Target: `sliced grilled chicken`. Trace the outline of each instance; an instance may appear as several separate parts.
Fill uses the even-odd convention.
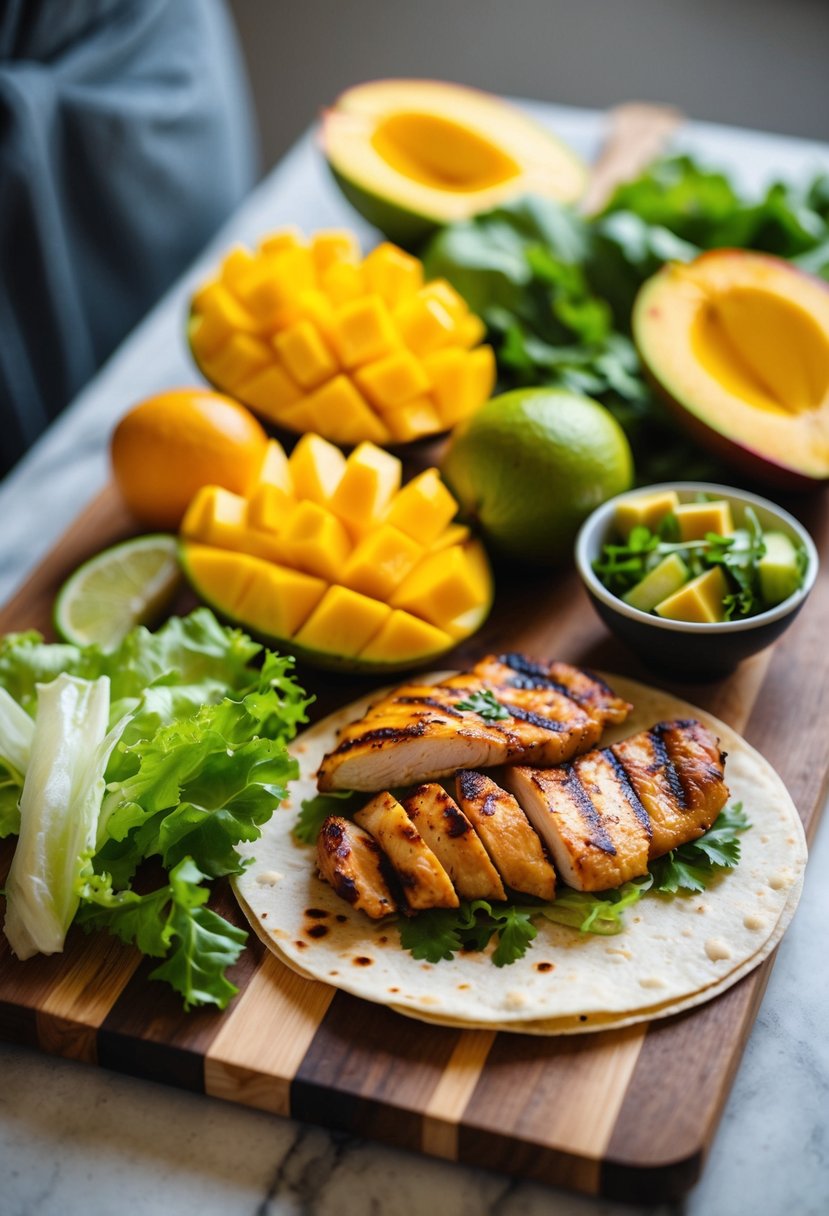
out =
[[[404,809],[447,873],[460,897],[466,899],[504,900],[506,896],[501,880],[487,853],[470,822],[444,788],[437,784],[423,784],[401,803]]]
[[[677,720],[658,723],[648,731],[639,733],[612,746],[611,750],[623,766],[633,788],[648,814],[652,827],[650,857],[655,858],[686,842],[697,838],[711,827],[728,798],[728,790],[723,779],[724,756],[715,736],[696,720]]]
[[[701,835],[703,818],[710,826],[729,795],[723,779],[723,761],[716,739],[696,720],[661,723],[653,731],[643,732],[613,747],[592,751],[568,764],[546,770],[521,767],[506,770],[503,777],[548,848],[562,880],[576,889],[590,891],[605,890],[646,873],[648,860]],[[669,738],[669,764],[664,763],[659,747],[652,742],[654,737]],[[684,815],[679,793],[686,805],[693,800],[693,811]],[[630,770],[622,756],[630,757]]]
[[[486,775],[470,770],[463,770],[456,774],[456,796],[459,805],[476,830],[498,872],[506,885],[520,892],[534,895],[546,901],[553,900],[555,893],[555,872],[545,854],[540,840],[515,798]]]
[[[612,888],[647,871],[651,826],[620,765],[609,751],[595,751],[570,764],[545,770],[520,767],[505,773],[505,780],[550,851],[559,874],[566,884],[579,890],[594,891]]]
[[[409,684],[372,706],[363,718],[343,729],[335,749],[324,757],[317,777],[320,790],[349,789],[372,791],[387,787],[419,783],[451,774],[460,768],[484,768],[502,764],[521,763],[544,766],[563,762],[595,745],[606,722],[622,720],[631,707],[592,675],[562,663],[540,664],[518,655],[485,658],[472,672],[461,673],[436,685]],[[482,694],[489,694],[509,715],[493,721],[489,714],[457,707]]]
[[[437,907],[458,907],[459,899],[448,876],[435,855],[425,842],[403,808],[389,792],[382,792],[373,799],[354,816],[356,822],[374,837],[390,863],[402,888],[409,911],[414,912]]]
[[[320,874],[343,899],[372,918],[379,919],[394,912],[396,906],[382,869],[383,861],[382,853],[376,841],[369,833],[353,822],[338,816],[329,816],[323,823],[317,842],[317,860]]]
[[[506,653],[497,657],[489,656],[480,661],[472,671],[499,688],[509,687],[527,690],[554,689],[569,697],[600,722],[602,727],[607,724],[624,722],[632,706],[613,691],[608,684],[590,671],[559,661],[540,662],[518,653]]]

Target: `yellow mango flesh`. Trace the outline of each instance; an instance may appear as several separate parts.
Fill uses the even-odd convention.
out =
[[[424,545],[432,545],[451,522],[457,511],[457,504],[435,468],[424,472],[413,479],[396,494],[388,510],[387,521]]]
[[[379,631],[362,649],[360,656],[364,661],[391,663],[399,662],[400,656],[412,655],[420,659],[443,653],[453,645],[453,639],[448,633],[433,626],[404,611],[395,609],[386,620]]]
[[[480,345],[486,329],[446,280],[424,283],[421,261],[390,243],[379,244],[362,262],[352,234],[335,230],[316,234],[306,246],[297,232],[287,229],[264,238],[255,253],[237,246],[225,259],[218,276],[198,288],[192,299],[188,331],[193,354],[202,371],[217,387],[239,399],[272,424],[301,433],[312,431],[343,445],[407,443],[447,429],[479,407],[490,396],[494,383],[494,358],[489,347]],[[428,362],[438,353],[447,357],[429,369]]]
[[[288,465],[296,498],[306,499],[323,504],[327,503],[342,478],[347,463],[341,451],[319,435],[306,434],[298,443],[288,459]]]
[[[485,618],[492,600],[492,578],[482,546],[470,539],[468,529],[452,522],[457,505],[435,469],[426,470],[401,489],[401,463],[396,456],[364,442],[347,457],[318,435],[307,434],[288,458],[277,441],[270,441],[257,482],[246,499],[218,487],[205,487],[193,498],[182,526],[182,562],[196,591],[222,613],[257,633],[324,665],[408,667],[431,659],[474,631]]]
[[[730,505],[727,501],[722,500],[705,503],[684,503],[676,507],[674,512],[679,526],[680,539],[684,541],[701,540],[710,532],[725,536],[735,531]]]
[[[268,533],[250,526],[247,515],[247,500],[218,486],[205,486],[199,490],[189,506],[181,525],[181,535],[210,545],[272,560],[280,560],[282,549]]]
[[[654,532],[663,518],[679,506],[679,499],[676,491],[662,491],[648,494],[642,494],[620,501],[615,510],[614,521],[616,529],[621,537],[626,540],[635,526],[644,526]]]
[[[829,290],[824,282],[773,256],[742,250],[722,249],[706,252],[688,264],[668,264],[642,287],[633,308],[632,329],[642,359],[676,416],[699,441],[755,477],[783,488],[804,488],[829,477]]]
[[[337,515],[354,528],[361,531],[375,525],[387,510],[393,496],[400,487],[401,465],[397,458],[369,443],[362,443],[348,458],[343,475],[331,497],[331,508]]]
[[[296,635],[297,645],[323,653],[330,653],[349,658],[357,656],[370,641],[391,613],[391,609],[386,605],[343,586],[333,586],[328,589],[319,605]]]
[[[712,623],[726,620],[722,601],[728,590],[727,581],[720,567],[714,567],[688,582],[676,592],[656,605],[654,612],[661,617],[682,621],[701,623]]]

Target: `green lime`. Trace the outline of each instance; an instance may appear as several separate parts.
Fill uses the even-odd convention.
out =
[[[607,499],[632,487],[633,459],[626,435],[608,410],[596,401],[561,389],[519,389],[490,400],[455,431],[441,469],[466,518],[476,523],[486,542],[501,555],[532,564],[552,565],[569,557],[577,530],[589,513]]]
[[[95,643],[106,649],[114,648],[135,625],[149,623],[158,618],[175,593],[181,581],[177,537],[164,534],[151,534],[125,541],[103,551],[80,566],[65,582],[57,596],[54,612],[55,629],[66,641],[79,645]]]

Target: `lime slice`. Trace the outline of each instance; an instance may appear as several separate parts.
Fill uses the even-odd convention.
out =
[[[54,618],[55,628],[64,640],[79,645],[95,643],[106,649],[114,648],[135,625],[149,623],[159,617],[176,592],[181,580],[176,537],[164,534],[151,534],[126,541],[103,551],[80,566],[64,583],[55,601]]]

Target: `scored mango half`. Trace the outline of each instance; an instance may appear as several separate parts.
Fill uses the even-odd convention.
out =
[[[421,262],[390,243],[381,244],[363,259],[353,236],[345,231],[322,231],[305,244],[299,233],[285,229],[263,239],[255,253],[238,246],[225,257],[217,277],[202,285],[192,297],[188,334],[193,357],[208,380],[243,403],[268,422],[292,432],[314,432],[347,447],[367,440],[381,446],[408,443],[449,429],[489,399],[496,378],[493,349],[481,343],[486,327],[445,279],[425,283]]]
[[[400,670],[430,662],[473,633],[486,620],[493,597],[492,575],[483,547],[463,525],[453,522],[458,506],[435,468],[426,470],[403,486],[400,459],[367,441],[357,446],[348,457],[318,434],[305,434],[288,458],[278,441],[270,439],[259,479],[246,498],[217,486],[205,486],[194,496],[181,526],[181,563],[196,593],[223,617],[319,666],[366,670]]]

